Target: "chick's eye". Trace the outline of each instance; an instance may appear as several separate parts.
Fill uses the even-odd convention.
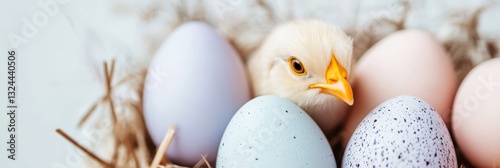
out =
[[[294,57],[290,57],[288,60],[290,68],[295,75],[302,76],[306,74],[306,72],[305,68],[299,59],[298,59]]]

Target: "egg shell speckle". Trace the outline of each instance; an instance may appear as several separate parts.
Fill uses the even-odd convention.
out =
[[[225,131],[219,147],[216,166],[219,168],[242,167],[336,167],[335,159],[331,149],[326,138],[319,127],[305,111],[288,100],[275,96],[260,96],[248,102],[234,115]]]
[[[418,98],[410,96],[400,96],[391,99],[381,104],[366,116],[354,133],[350,140],[344,155],[343,162],[343,167],[457,167],[457,162],[453,145],[450,135],[444,123],[437,112],[428,104]]]

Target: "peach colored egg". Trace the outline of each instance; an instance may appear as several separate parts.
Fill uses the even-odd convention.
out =
[[[343,142],[344,147],[358,125],[368,113],[381,103],[392,97],[403,95],[412,95],[421,98],[435,108],[446,124],[449,127],[452,104],[457,86],[457,81],[451,58],[440,44],[429,34],[423,31],[417,30],[403,30],[389,35],[373,46],[365,53],[354,67],[353,78],[353,89],[355,102],[349,113],[342,132]]]
[[[463,81],[458,90],[453,107],[452,120],[452,127],[455,139],[462,152],[468,159],[471,163],[478,167],[500,167],[500,58],[495,58],[482,63],[473,69],[466,77]]]

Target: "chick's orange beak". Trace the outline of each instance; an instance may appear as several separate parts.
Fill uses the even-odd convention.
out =
[[[336,60],[334,56],[332,56],[332,60],[330,65],[326,73],[326,83],[320,83],[312,84],[308,87],[311,88],[320,88],[322,93],[329,94],[336,97],[351,106],[354,102],[352,90],[350,85],[347,79],[347,74],[345,70]]]

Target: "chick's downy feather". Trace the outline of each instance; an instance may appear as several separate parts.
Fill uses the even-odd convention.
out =
[[[300,20],[283,24],[274,29],[266,38],[258,50],[251,55],[248,61],[248,70],[252,79],[253,89],[255,96],[264,95],[276,95],[288,99],[303,108],[318,124],[325,133],[329,132],[337,126],[345,116],[347,104],[332,95],[323,93],[321,89],[317,88],[310,88],[311,84],[320,83],[328,83],[326,76],[328,70],[332,63],[332,59],[336,59],[339,65],[345,69],[346,74],[345,78],[348,79],[351,71],[352,57],[352,39],[340,29],[322,21],[314,20]],[[289,61],[291,57],[295,57],[302,63],[303,67],[306,71],[304,75],[298,75],[294,73]]]

